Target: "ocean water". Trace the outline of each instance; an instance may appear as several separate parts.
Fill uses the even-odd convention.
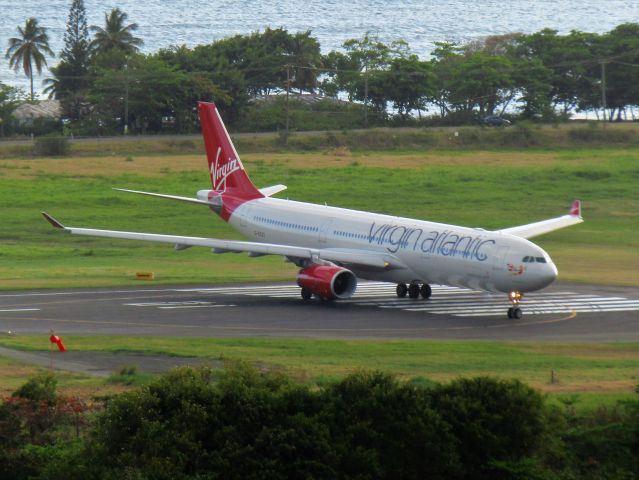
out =
[[[137,35],[145,41],[143,52],[153,52],[164,47],[183,44],[190,46],[209,43],[234,34],[244,34],[270,27],[283,27],[293,32],[311,30],[321,43],[324,52],[340,48],[345,39],[361,37],[367,32],[375,33],[384,41],[403,39],[409,42],[412,52],[427,59],[437,41],[467,41],[491,35],[518,32],[530,33],[546,28],[552,28],[564,33],[574,30],[603,33],[622,23],[639,21],[639,0],[390,0],[307,0],[303,1],[221,0],[210,2],[195,0],[180,0],[173,2],[162,0],[135,1],[131,0],[109,1],[85,0],[89,25],[104,25],[104,14],[117,7],[129,14],[129,21],[139,24]],[[28,17],[35,17],[48,31],[52,48],[57,55],[62,48],[70,0],[0,0],[0,82],[28,88],[28,82],[23,73],[13,73],[4,57],[9,38],[17,35],[17,25],[23,25]],[[49,71],[45,70],[35,81],[38,90]],[[48,65],[56,65],[57,58],[48,58]]]

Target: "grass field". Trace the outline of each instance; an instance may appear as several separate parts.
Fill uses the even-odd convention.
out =
[[[55,375],[58,383],[60,393],[67,396],[75,396],[89,400],[96,397],[111,395],[124,392],[128,388],[121,384],[110,383],[101,378],[93,377],[85,375],[56,371]],[[47,370],[10,359],[0,357],[0,398],[10,395],[28,380],[27,379]]]
[[[430,380],[447,381],[460,376],[492,375],[502,378],[518,378],[547,393],[556,400],[574,395],[583,408],[631,397],[633,390],[639,383],[639,344],[575,344],[495,342],[385,341],[353,341],[286,339],[230,339],[94,336],[67,336],[65,340],[67,348],[74,351],[127,352],[153,355],[158,354],[233,360],[241,359],[257,365],[283,370],[301,380],[320,384],[343,376],[358,369],[378,369],[393,372],[401,378],[422,382]],[[45,350],[49,349],[47,336],[0,337],[1,346],[30,350]],[[84,386],[78,376],[65,376],[61,382],[62,387],[77,392],[98,390],[101,380],[86,379]],[[0,372],[4,378],[7,361],[0,361]],[[9,375],[24,376],[26,371],[10,367],[16,372]],[[554,371],[555,382],[551,384],[551,371]]]
[[[279,196],[293,199],[490,229],[520,224],[564,214],[573,198],[582,198],[586,223],[536,239],[553,257],[563,280],[593,283],[639,285],[639,147],[595,149],[471,150],[352,152],[342,147],[320,153],[272,153],[243,155],[244,164],[258,186],[285,183],[290,188]],[[175,253],[169,245],[67,236],[51,228],[38,213],[44,209],[68,225],[215,237],[238,238],[236,234],[206,208],[112,191],[113,186],[193,196],[196,190],[209,187],[204,155],[157,154],[133,156],[101,156],[46,159],[13,158],[0,160],[0,289],[107,286],[133,284],[136,271],[154,271],[157,283],[165,284],[294,279],[295,268],[276,257],[254,259],[239,255],[213,255],[201,248]]]
[[[282,182],[290,187],[280,197],[463,225],[497,229],[564,214],[573,198],[582,198],[585,223],[534,240],[548,250],[558,266],[561,280],[639,286],[639,146],[571,149],[483,150],[463,149],[368,151],[338,147],[318,152],[248,153],[241,156],[254,182],[261,187]],[[213,255],[203,248],[176,252],[166,245],[64,235],[50,227],[38,213],[44,209],[68,225],[238,239],[237,234],[206,208],[115,192],[112,186],[193,196],[198,189],[210,188],[203,154],[176,154],[182,150],[193,152],[198,143],[180,145],[178,141],[173,147],[155,152],[142,146],[141,153],[105,155],[107,149],[89,148],[88,156],[48,159],[14,158],[6,154],[0,161],[0,290],[12,289],[133,285],[136,271],[152,271],[160,284],[233,282],[294,279],[296,268],[277,257],[251,258],[241,255]],[[444,381],[455,377],[487,374],[519,378],[559,399],[578,394],[578,404],[585,408],[627,397],[639,380],[639,347],[635,344],[527,344],[476,342],[358,342],[250,339],[176,339],[166,338],[64,337],[68,347],[77,351],[126,351],[237,359],[284,369],[305,380],[321,383],[359,368],[380,368],[410,378]],[[59,381],[65,391],[86,396],[118,391],[119,385],[105,385],[103,380],[64,374]],[[0,392],[10,392],[37,369],[0,359]],[[47,350],[42,337],[0,337],[0,346]],[[555,371],[558,383],[550,383],[551,370]]]

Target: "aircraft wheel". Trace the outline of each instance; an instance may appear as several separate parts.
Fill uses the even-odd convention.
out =
[[[408,295],[411,299],[415,299],[419,297],[420,292],[420,288],[418,284],[411,284],[408,288]]]
[[[512,307],[508,309],[508,318],[513,319],[520,319],[523,317],[523,313],[521,309],[517,307]]]
[[[420,289],[420,293],[421,295],[424,299],[428,299],[430,298],[432,294],[432,290],[430,286],[427,284],[423,284]]]
[[[408,287],[403,283],[398,283],[396,289],[396,293],[399,298],[405,298],[408,292]]]
[[[301,290],[301,295],[302,299],[306,300],[310,300],[312,296],[312,292],[310,290],[303,288]]]

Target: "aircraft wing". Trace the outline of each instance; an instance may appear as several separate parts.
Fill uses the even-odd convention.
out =
[[[116,238],[157,242],[173,244],[177,250],[197,246],[210,248],[213,253],[246,252],[251,256],[276,255],[298,259],[306,259],[316,263],[323,261],[385,269],[385,270],[406,268],[404,264],[392,254],[381,252],[351,249],[319,249],[276,244],[242,241],[195,237],[121,231],[69,227],[65,226],[46,212],[41,213],[52,226],[73,234],[100,237]]]
[[[569,214],[554,218],[524,225],[514,227],[500,230],[497,232],[505,233],[527,239],[531,238],[560,229],[583,222],[581,215],[581,204],[580,200],[575,200],[572,205]]]

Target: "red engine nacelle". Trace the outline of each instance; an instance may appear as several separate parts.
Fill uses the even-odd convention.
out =
[[[349,270],[339,266],[321,265],[312,265],[300,271],[298,275],[297,282],[302,289],[302,297],[307,292],[318,295],[325,299],[346,299],[351,297],[355,292],[357,285],[357,280],[355,275]]]

